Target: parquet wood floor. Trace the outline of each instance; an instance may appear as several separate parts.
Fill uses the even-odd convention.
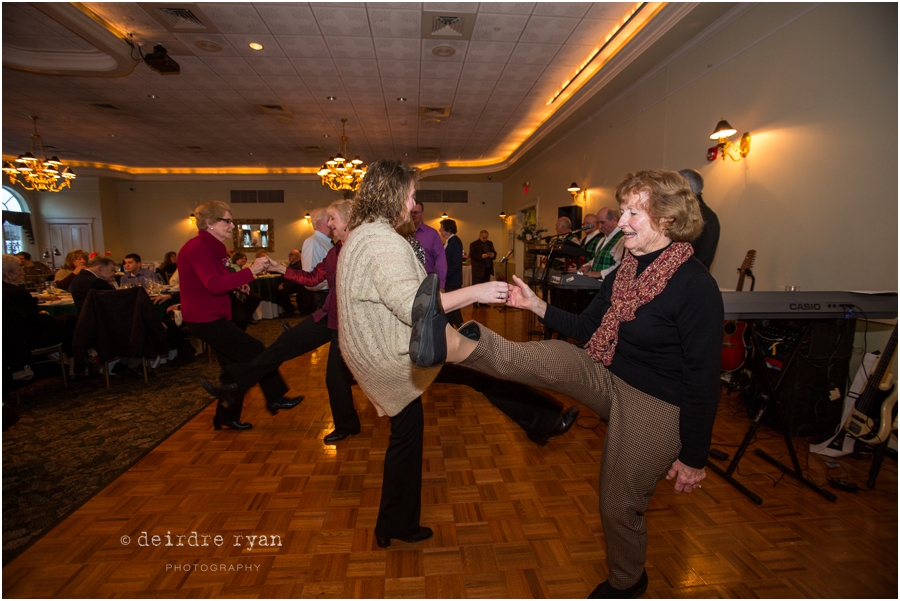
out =
[[[376,547],[373,532],[380,493],[382,464],[389,433],[389,420],[379,417],[357,388],[354,393],[363,433],[328,447],[320,440],[332,427],[323,376],[326,348],[282,366],[287,381],[307,398],[298,408],[270,417],[257,390],[250,395],[244,415],[255,427],[243,433],[211,429],[212,405],[2,570],[5,597],[199,597],[584,598],[606,575],[604,535],[598,512],[597,477],[605,427],[586,410],[571,432],[540,448],[483,397],[465,387],[436,384],[424,398],[425,443],[422,523],[435,529],[434,539],[418,544],[395,543],[386,551]],[[648,597],[838,597],[897,597],[897,462],[888,459],[874,491],[838,494],[835,504],[787,479],[778,481],[780,473],[748,451],[741,463],[738,479],[765,499],[759,507],[711,472],[700,491],[678,496],[662,481],[649,509]],[[747,416],[735,412],[736,399],[723,395],[713,443],[731,453],[749,425]],[[802,440],[796,443],[814,481],[824,483],[828,475],[845,477],[864,487],[869,461],[841,458],[841,468],[827,470],[822,457],[806,454]],[[464,312],[517,340],[525,339],[525,315],[482,308]],[[755,445],[787,462],[783,439],[764,426]]]

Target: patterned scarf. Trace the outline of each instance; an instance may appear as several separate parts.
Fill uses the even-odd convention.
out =
[[[590,357],[596,362],[601,362],[608,367],[612,362],[617,344],[620,323],[633,320],[637,309],[652,300],[663,290],[674,273],[694,252],[690,242],[675,242],[663,251],[642,273],[639,277],[635,278],[638,261],[633,255],[627,252],[618,270],[613,287],[610,306],[603,318],[600,326],[585,347]]]

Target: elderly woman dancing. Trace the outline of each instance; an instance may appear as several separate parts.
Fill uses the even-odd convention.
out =
[[[395,160],[380,160],[370,165],[354,201],[349,222],[350,233],[338,260],[337,279],[340,347],[347,365],[379,414],[391,417],[391,435],[385,456],[382,493],[375,531],[377,546],[388,547],[393,539],[416,543],[433,535],[432,529],[420,525],[423,439],[424,421],[421,396],[438,374],[440,367],[421,368],[409,362],[408,347],[413,318],[412,301],[426,274],[410,244],[393,229],[410,218],[410,211],[415,205],[416,174]],[[444,305],[452,310],[476,302],[494,302],[501,296],[505,299],[509,286],[504,282],[490,282],[442,294]]]
[[[672,171],[652,170],[629,174],[617,187],[616,196],[623,213],[619,222],[628,252],[619,268],[608,276],[588,308],[578,316],[545,304],[517,277],[507,304],[532,311],[553,329],[577,340],[590,340],[583,348],[561,341],[512,343],[473,321],[456,332],[446,324],[440,304],[427,290],[420,290],[415,304],[429,306],[416,322],[410,348],[417,350],[418,365],[431,365],[447,360],[497,377],[556,390],[582,402],[608,422],[601,465],[599,490],[601,517],[606,539],[610,578],[596,587],[590,598],[631,598],[643,594],[649,583],[644,569],[647,539],[644,514],[660,478],[674,480],[675,492],[689,492],[701,486],[719,394],[719,372],[724,309],[716,283],[702,263],[693,258],[690,242],[701,232],[703,223],[697,201],[684,177]]]

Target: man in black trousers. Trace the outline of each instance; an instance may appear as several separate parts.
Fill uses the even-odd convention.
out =
[[[440,222],[439,232],[445,243],[445,250],[447,265],[447,272],[444,290],[448,292],[462,288],[463,280],[462,276],[463,244],[457,236],[457,229],[456,222],[451,219],[445,219]],[[458,329],[463,323],[461,311],[457,309],[447,314],[448,323]]]

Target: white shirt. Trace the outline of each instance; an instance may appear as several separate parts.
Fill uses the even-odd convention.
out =
[[[312,235],[304,241],[301,252],[302,256],[301,262],[304,271],[311,271],[322,261],[333,246],[331,238],[317,230]],[[320,291],[328,289],[327,281],[324,281],[315,286],[307,286],[306,288],[311,291]]]

